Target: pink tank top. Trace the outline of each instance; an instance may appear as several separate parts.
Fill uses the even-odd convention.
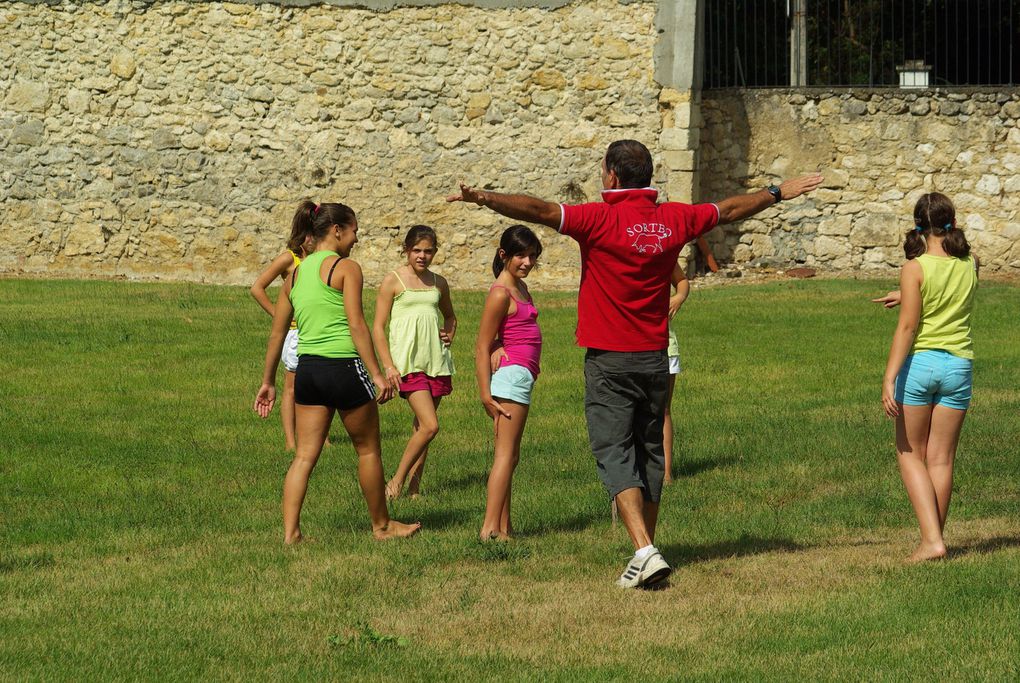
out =
[[[537,323],[538,311],[532,301],[520,301],[511,295],[517,307],[514,314],[506,316],[499,326],[496,344],[504,347],[506,357],[501,360],[501,366],[518,365],[526,367],[536,379],[540,371],[540,361],[542,342],[541,332]],[[506,288],[495,284],[491,287]]]

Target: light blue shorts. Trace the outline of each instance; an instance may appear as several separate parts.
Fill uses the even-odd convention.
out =
[[[897,378],[895,394],[896,401],[905,405],[918,406],[934,404],[960,410],[966,410],[971,400],[972,388],[972,360],[959,357],[944,351],[932,350],[914,353],[907,357]]]
[[[490,393],[494,397],[512,401],[526,405],[530,405],[531,396],[535,380],[530,371],[522,365],[507,365],[500,368],[491,376],[490,387]]]

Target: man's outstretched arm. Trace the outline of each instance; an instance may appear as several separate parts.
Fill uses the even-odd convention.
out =
[[[558,230],[561,222],[561,209],[560,205],[529,196],[516,194],[506,194],[489,191],[477,190],[468,186],[461,184],[459,194],[449,195],[445,200],[449,202],[461,201],[473,203],[490,209],[506,217],[516,220],[540,224]]]
[[[717,203],[720,212],[719,225],[738,221],[753,215],[775,204],[776,200],[768,190],[763,189],[757,192],[730,197]],[[818,188],[824,178],[819,174],[810,174],[801,177],[785,181],[779,187],[783,201],[794,198]]]

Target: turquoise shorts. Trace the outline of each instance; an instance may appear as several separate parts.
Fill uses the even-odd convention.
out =
[[[535,378],[526,367],[518,365],[507,365],[500,368],[491,376],[490,387],[490,392],[493,397],[511,401],[529,406]]]
[[[947,352],[938,350],[918,351],[908,356],[901,369],[896,382],[895,398],[900,404],[913,406],[938,405],[960,410],[966,410],[971,400],[972,388],[972,360],[959,357]]]

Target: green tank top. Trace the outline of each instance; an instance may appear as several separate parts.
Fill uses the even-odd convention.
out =
[[[942,350],[962,358],[974,359],[970,320],[977,283],[977,276],[973,257],[961,258],[924,254],[916,258],[924,273],[921,288],[921,312],[912,352],[928,350]]]
[[[336,252],[323,250],[315,252],[305,258],[297,269],[290,296],[299,330],[297,355],[312,355],[330,358],[353,358],[358,356],[350,331],[342,293],[326,284],[319,275],[323,261],[328,258],[338,256]]]
[[[394,364],[401,376],[420,371],[431,377],[448,376],[454,374],[452,356],[438,335],[443,321],[438,305],[441,294],[436,286],[423,289],[408,289],[398,275],[394,272],[403,290],[394,296],[389,326],[389,345]]]

